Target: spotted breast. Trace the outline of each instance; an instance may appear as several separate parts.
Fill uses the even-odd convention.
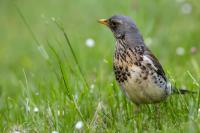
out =
[[[141,45],[139,46],[131,47],[128,45],[126,45],[126,41],[122,39],[117,39],[113,65],[114,70],[116,79],[120,85],[123,91],[128,98],[136,104],[140,104],[153,103],[159,102],[165,99],[171,92],[171,87],[169,83],[167,81],[163,70],[161,66],[157,60],[154,56],[149,53],[151,53],[148,49]],[[154,62],[153,63],[152,58],[154,58]]]

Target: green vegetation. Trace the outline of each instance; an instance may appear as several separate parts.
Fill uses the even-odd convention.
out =
[[[199,39],[200,31],[200,5],[198,0],[156,0],[100,0],[34,0],[30,1],[24,0],[18,0],[14,1],[6,0],[1,0],[0,5],[0,93],[0,132],[12,132],[16,131],[61,133],[66,132],[150,132],[154,133],[157,132],[200,132],[200,65],[200,37]],[[115,41],[112,34],[109,29],[97,23],[97,20],[101,18],[107,18],[115,14],[121,14],[130,16],[134,19],[142,33],[145,41],[153,52],[159,59],[172,83],[179,87],[184,86],[198,93],[193,95],[175,95],[171,96],[164,102],[159,105],[161,109],[157,110],[155,105],[146,105],[142,107],[142,111],[137,115],[133,113],[133,106],[122,93],[115,81],[112,69],[112,60]],[[88,38],[92,38],[96,44],[92,47],[88,47],[85,43]],[[74,55],[69,46],[67,35],[71,43],[71,46],[74,52]],[[15,4],[18,6],[22,14],[17,11]],[[64,30],[67,36],[64,35]]]

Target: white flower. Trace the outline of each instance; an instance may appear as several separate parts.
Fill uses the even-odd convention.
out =
[[[90,87],[92,89],[94,89],[94,84],[91,84]]]
[[[39,109],[36,107],[35,106],[33,110],[35,113],[39,112]]]
[[[83,122],[82,121],[78,121],[75,126],[76,129],[81,129],[83,126]]]
[[[190,14],[192,12],[192,8],[191,4],[187,3],[184,3],[181,7],[181,12],[184,14]]]
[[[94,91],[94,89],[95,85],[93,84],[91,84],[90,87],[90,93],[93,93]]]
[[[198,110],[198,117],[200,117],[200,107]]]
[[[64,109],[62,112],[63,117],[65,114]]]
[[[85,43],[87,43],[85,44],[89,47],[93,47],[95,45],[95,41],[91,38],[88,38]]]
[[[149,37],[145,39],[147,40],[145,41],[147,46],[150,46],[152,43],[152,38]]]
[[[185,49],[182,47],[177,47],[176,50],[176,54],[181,56],[185,54]]]
[[[60,116],[60,110],[57,111],[58,116]]]
[[[13,125],[15,126],[11,127],[10,132],[13,133],[25,133],[27,131],[25,130],[19,125]]]
[[[14,131],[12,132],[14,133],[20,133],[20,131],[16,131],[18,130]]]
[[[52,133],[60,133],[57,131],[52,131]]]

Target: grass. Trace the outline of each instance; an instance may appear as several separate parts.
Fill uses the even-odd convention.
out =
[[[199,113],[200,99],[199,85],[200,77],[200,55],[199,51],[191,54],[190,50],[193,46],[199,49],[199,37],[200,31],[199,24],[200,20],[199,16],[200,10],[199,5],[197,0],[180,1],[166,0],[156,2],[152,0],[129,0],[125,1],[115,0],[108,1],[104,0],[99,1],[95,0],[78,1],[68,0],[49,1],[45,0],[41,1],[15,1],[21,12],[21,16],[15,7],[12,1],[1,1],[0,4],[0,40],[1,44],[0,55],[0,123],[0,132],[13,132],[17,130],[31,132],[51,132],[55,131],[62,132],[160,132],[200,132],[200,111]],[[118,13],[130,16],[135,20],[143,35],[145,41],[150,44],[150,48],[155,54],[163,65],[168,77],[172,83],[179,87],[184,86],[198,93],[194,95],[172,95],[164,102],[160,104],[160,110],[158,111],[155,105],[144,105],[140,114],[137,115],[133,114],[134,107],[126,98],[123,94],[115,81],[112,69],[112,58],[114,50],[114,40],[111,32],[106,28],[98,24],[97,20],[101,18],[107,18],[114,14]],[[90,48],[85,45],[85,39],[90,38],[95,39],[95,46]],[[182,12],[185,2],[192,6],[192,10],[188,15]],[[184,48],[186,52],[182,55],[177,55],[176,50],[179,47]],[[81,121],[83,125],[82,129],[77,129],[76,124]]]

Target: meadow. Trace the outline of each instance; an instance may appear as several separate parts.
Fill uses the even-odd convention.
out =
[[[118,132],[173,133],[183,132],[194,133],[200,132],[200,32],[200,4],[197,0],[115,0],[32,0],[1,0],[0,3],[0,116],[0,132],[10,132],[14,133],[25,132],[47,133],[80,132]],[[103,18],[107,18],[116,14],[121,14],[133,18],[140,30],[146,43],[162,64],[169,80],[178,87],[186,88],[196,92],[195,94],[181,95],[172,95],[165,102],[161,103],[159,113],[156,109],[155,105],[144,105],[140,113],[135,115],[133,112],[134,106],[122,93],[118,85],[115,80],[112,68],[112,62],[115,44],[115,41],[111,32],[108,28],[99,24],[97,20]]]

